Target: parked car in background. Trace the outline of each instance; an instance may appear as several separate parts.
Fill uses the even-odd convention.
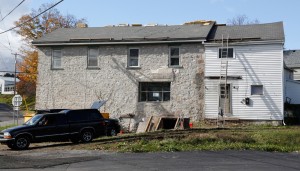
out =
[[[97,109],[79,109],[77,110],[62,110],[57,113],[41,113],[36,115],[22,125],[6,129],[0,132],[0,141],[2,144],[6,144],[9,148],[14,149],[23,150],[28,148],[31,142],[57,141],[58,140],[68,139],[75,143],[82,142],[86,143],[91,141],[97,137],[106,135],[111,136],[117,135],[120,131],[120,126],[118,120],[114,119],[104,119]]]

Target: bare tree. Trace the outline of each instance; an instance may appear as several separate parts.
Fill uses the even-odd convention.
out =
[[[254,24],[258,24],[260,23],[258,19],[252,20],[251,20],[245,15],[237,15],[237,16],[231,19],[228,19],[227,22],[228,25],[245,25]]]

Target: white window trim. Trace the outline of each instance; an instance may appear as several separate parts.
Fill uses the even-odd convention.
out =
[[[254,84],[250,85],[250,95],[253,96],[263,96],[264,94],[264,85],[260,84]],[[252,94],[252,86],[262,86],[262,94]]]
[[[169,61],[169,67],[182,67],[181,62],[181,50],[180,46],[169,46],[169,59],[168,57]],[[171,54],[171,48],[178,48],[179,50],[179,57],[178,55],[179,61],[179,65],[171,65],[171,57],[172,59]]]
[[[99,48],[97,47],[88,47],[87,60],[87,68],[98,68],[98,64],[99,66],[98,62],[99,52]],[[96,49],[97,50],[97,54],[96,59],[97,65],[93,66],[91,66],[89,65],[90,53],[90,49]]]
[[[130,68],[140,68],[140,55],[141,51],[140,48],[136,47],[130,47],[129,49],[128,47],[127,58],[127,67]],[[138,61],[138,65],[136,66],[130,66],[130,58],[131,60],[130,51],[132,49],[138,49],[138,58],[137,56]]]
[[[236,55],[235,54],[235,48],[234,47],[228,47],[228,49],[232,49],[231,48],[233,49],[233,57],[231,58],[232,57],[228,58],[222,58],[218,57],[220,56],[220,49],[227,49],[227,47],[222,47],[224,48],[220,47],[218,49],[218,53],[217,58],[220,59],[235,59]]]
[[[62,58],[63,54],[62,49],[57,48],[53,48],[55,49],[52,49],[51,58],[51,69],[55,69],[53,70],[58,69],[63,69],[62,62]],[[60,59],[61,65],[59,66],[54,66],[54,51],[60,51]]]

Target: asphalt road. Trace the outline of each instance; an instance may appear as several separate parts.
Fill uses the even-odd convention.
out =
[[[176,171],[201,171],[199,170],[207,171],[222,170],[238,171],[243,170],[248,171],[252,170],[261,171],[293,171],[300,170],[300,153],[276,153],[253,151],[205,151],[189,152],[137,153],[106,153],[99,151],[92,151],[69,151],[72,155],[68,157],[68,152],[58,153],[52,151],[51,153],[32,153],[26,157],[22,154],[17,156],[0,156],[1,165],[1,169],[23,170],[34,170],[38,169],[49,170],[65,170],[76,171],[89,170],[93,171],[104,170],[140,171],[157,171],[161,170],[165,171],[169,170]],[[6,160],[11,161],[11,167],[5,167]],[[48,155],[49,160],[43,160],[43,155]],[[22,162],[18,162],[18,158],[23,158]],[[22,151],[25,153],[30,151]]]
[[[6,104],[0,103],[0,122],[2,121],[6,121],[13,120],[13,112],[11,108],[12,107],[7,106]]]

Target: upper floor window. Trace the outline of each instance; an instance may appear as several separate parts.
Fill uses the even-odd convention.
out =
[[[98,48],[90,48],[88,49],[88,53],[87,66],[90,67],[97,67],[98,65],[98,56],[99,52]]]
[[[169,65],[172,66],[179,66],[180,64],[180,51],[179,47],[170,47],[169,50]]]
[[[219,48],[219,58],[234,58],[234,49],[232,48]]]
[[[52,54],[52,69],[58,69],[62,68],[62,53],[61,49],[53,49]]]
[[[128,57],[128,66],[131,67],[138,67],[139,65],[139,49],[137,48],[129,48]]]

